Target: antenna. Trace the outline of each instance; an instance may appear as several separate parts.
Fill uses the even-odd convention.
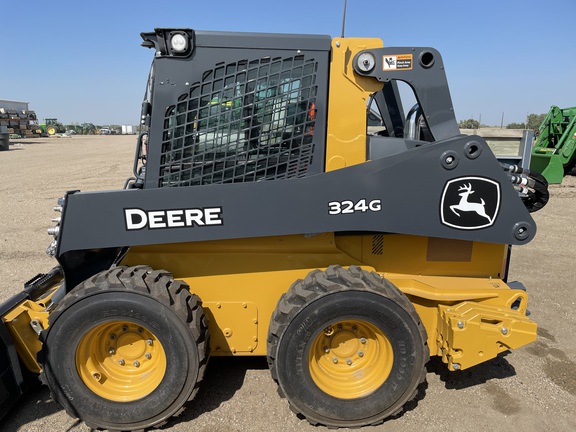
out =
[[[345,32],[346,11],[347,9],[347,0],[344,0],[344,7],[342,25],[342,32],[341,37],[344,38]]]

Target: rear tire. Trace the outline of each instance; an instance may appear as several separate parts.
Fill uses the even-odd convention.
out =
[[[378,424],[388,417],[400,413],[407,402],[416,397],[418,385],[425,380],[425,364],[429,358],[426,333],[413,306],[405,295],[390,283],[376,274],[367,272],[356,266],[346,269],[333,265],[325,271],[315,270],[303,280],[298,280],[280,300],[272,317],[268,340],[268,360],[273,378],[278,382],[280,391],[288,400],[293,410],[302,415],[312,424],[321,424],[331,427],[357,427]]]
[[[97,274],[72,290],[50,316],[50,326],[43,334],[42,379],[50,388],[53,399],[61,404],[71,416],[81,418],[89,427],[120,431],[142,429],[163,424],[170,417],[181,412],[183,405],[194,397],[204,373],[208,357],[208,333],[205,316],[198,297],[189,293],[187,284],[173,280],[169,272],[153,271],[147,266],[130,267],[119,267]]]

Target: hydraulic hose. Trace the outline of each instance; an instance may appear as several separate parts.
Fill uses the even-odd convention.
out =
[[[541,174],[518,166],[501,163],[502,168],[506,171],[511,182],[519,193],[522,200],[529,212],[535,212],[543,208],[547,203],[549,199],[548,182]]]

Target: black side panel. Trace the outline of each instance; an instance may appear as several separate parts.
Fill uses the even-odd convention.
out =
[[[338,170],[298,179],[189,187],[68,194],[59,239],[58,257],[69,251],[111,247],[325,232],[362,231],[400,233],[506,244],[523,244],[531,240],[536,232],[535,224],[506,175],[483,139],[479,137],[461,136],[415,148],[391,156]]]
[[[119,248],[102,248],[98,249],[76,250],[58,258],[65,275],[67,293],[80,283],[99,272],[110,268],[115,263],[119,261],[119,257],[126,251]]]
[[[17,354],[10,335],[3,322],[0,319],[0,420],[13,407],[23,394],[24,381]]]

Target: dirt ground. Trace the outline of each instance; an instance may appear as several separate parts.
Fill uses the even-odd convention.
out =
[[[417,401],[410,403],[403,414],[379,426],[362,428],[369,432],[392,431],[399,432],[508,430],[569,432],[576,430],[576,313],[576,294],[573,281],[576,231],[572,225],[576,211],[576,177],[566,177],[562,185],[551,185],[551,200],[547,207],[533,215],[539,227],[536,239],[526,246],[515,248],[512,253],[511,278],[522,281],[529,290],[531,316],[539,325],[539,339],[533,344],[468,370],[449,373],[441,362],[433,359],[428,365],[427,383],[421,386]],[[24,140],[11,144],[9,151],[0,153],[0,303],[19,291],[25,281],[37,273],[49,270],[56,263],[43,254],[51,239],[46,232],[56,214],[51,210],[65,190],[119,189],[131,174],[135,136],[95,136]],[[212,359],[200,392],[182,416],[170,421],[165,430],[174,431],[226,432],[237,431],[328,431],[323,427],[312,427],[291,412],[286,401],[280,398],[263,358],[238,359]],[[0,431],[89,431],[88,427],[67,415],[60,406],[51,401],[47,388],[39,387],[28,394],[0,425]]]

